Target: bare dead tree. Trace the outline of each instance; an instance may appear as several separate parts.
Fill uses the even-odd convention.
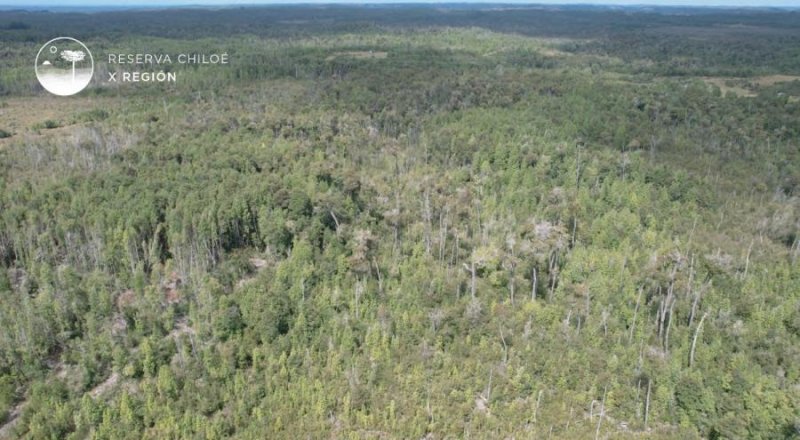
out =
[[[751,242],[748,248],[746,256],[745,266],[744,271],[742,276],[742,280],[747,278],[750,262],[750,258],[754,242],[752,239]]]
[[[703,323],[709,312],[705,312],[701,318],[695,331],[691,347],[690,353],[689,362],[688,366],[691,368],[693,364],[696,346],[697,339],[699,334],[702,329]]]
[[[431,251],[432,219],[433,216],[431,206],[429,189],[425,188],[422,211],[424,224],[424,237],[426,253],[429,255]]]
[[[651,388],[651,381],[652,380],[648,379],[647,391],[646,395],[645,410],[644,423],[645,431],[647,428],[648,421],[649,415],[650,402]]]
[[[359,304],[364,292],[364,283],[360,280],[358,280],[354,288],[355,318],[358,319],[359,317]]]
[[[440,212],[439,219],[439,261],[442,262],[444,261],[447,237],[448,225],[448,220],[447,211],[449,211],[448,207],[444,212]]]
[[[556,284],[557,273],[556,272],[557,257],[558,257],[557,253],[554,250],[551,254],[549,265],[550,287],[548,295],[548,301],[552,300]]]
[[[515,284],[516,268],[519,262],[515,251],[516,241],[513,236],[508,236],[506,240],[506,244],[511,254],[505,258],[502,265],[508,270],[509,276],[509,291],[511,304],[514,304],[515,300]]]
[[[501,339],[501,340],[504,350],[503,364],[507,364],[508,360],[508,347],[504,334],[502,327],[503,326],[499,326],[499,331]]]
[[[664,343],[664,347],[665,353],[669,354],[669,335],[674,308],[676,301],[674,298],[669,309],[669,316],[665,333]]]
[[[595,436],[595,440],[599,438],[602,421],[605,415],[605,404],[607,392],[607,385],[604,389],[603,397],[601,405],[600,413],[596,430]]]
[[[688,325],[691,326],[693,322],[693,320],[696,315],[696,311],[700,300],[704,292],[708,289],[713,285],[713,280],[710,280],[700,289],[695,290],[695,293],[690,314]]]
[[[340,227],[341,227],[337,217],[336,216],[333,210],[329,210],[329,212],[336,226],[336,231],[335,231],[337,235],[338,236],[340,232]]]
[[[632,321],[629,337],[629,344],[632,340],[632,338],[634,333],[636,322],[637,317],[639,309],[641,298],[643,291],[643,286],[639,288],[634,314]]]

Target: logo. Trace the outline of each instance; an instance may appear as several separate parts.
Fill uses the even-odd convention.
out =
[[[59,37],[49,41],[42,46],[37,54],[35,65],[36,76],[41,85],[50,93],[61,96],[68,96],[76,94],[85,88],[92,80],[94,69],[93,57],[88,49],[83,43],[76,39],[68,37]]]

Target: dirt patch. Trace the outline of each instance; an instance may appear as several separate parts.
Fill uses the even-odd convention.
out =
[[[113,388],[119,381],[120,377],[118,373],[114,372],[104,381],[91,390],[89,394],[91,397],[96,399],[104,394]]]
[[[779,83],[790,82],[800,80],[800,76],[784,75],[769,75],[755,78],[751,80],[760,86],[771,86]]]
[[[740,97],[753,97],[757,96],[757,93],[744,87],[741,83],[741,79],[717,77],[705,77],[701,79],[707,84],[711,86],[715,86],[719,88],[721,93],[723,96],[730,93]]]
[[[171,332],[169,333],[168,337],[173,338],[177,338],[181,335],[186,334],[191,335],[195,335],[195,330],[189,325],[187,317],[182,317],[176,321],[175,326]]]
[[[249,262],[255,270],[255,274],[248,276],[244,277],[238,281],[236,287],[240,288],[252,281],[256,278],[256,275],[262,271],[270,265],[269,261],[265,259],[256,257],[250,257]]]
[[[268,261],[262,258],[253,257],[249,259],[250,264],[258,271],[259,271],[265,268],[269,265]]]
[[[332,61],[338,58],[344,58],[367,59],[384,59],[388,57],[388,52],[382,51],[345,51],[341,52],[336,52],[327,57],[325,61]]]
[[[796,80],[800,80],[800,76],[782,75],[768,75],[766,76],[747,78],[723,77],[703,77],[701,78],[706,84],[718,87],[723,95],[730,93],[740,97],[756,97],[760,88],[765,87],[769,87],[780,83],[791,82]]]
[[[16,425],[19,423],[20,419],[19,417],[22,413],[27,402],[23,401],[16,405],[9,414],[4,424],[0,428],[0,439],[5,439],[10,438]]]

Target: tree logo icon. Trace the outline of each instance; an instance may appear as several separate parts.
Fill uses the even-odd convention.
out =
[[[49,41],[42,46],[37,54],[35,65],[36,77],[44,89],[53,94],[61,96],[68,96],[73,95],[81,91],[91,82],[94,67],[93,58],[89,50],[83,43],[76,39],[68,37],[59,37]]]

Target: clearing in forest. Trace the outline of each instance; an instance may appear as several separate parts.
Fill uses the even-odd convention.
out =
[[[327,57],[325,61],[331,61],[340,58],[370,59],[384,59],[388,57],[388,52],[382,51],[373,51],[344,51],[336,52]]]
[[[729,92],[741,97],[756,97],[760,88],[772,86],[781,83],[790,82],[800,80],[800,76],[784,75],[768,75],[759,77],[747,78],[725,77],[702,77],[702,80],[709,85],[717,86],[724,95]]]

